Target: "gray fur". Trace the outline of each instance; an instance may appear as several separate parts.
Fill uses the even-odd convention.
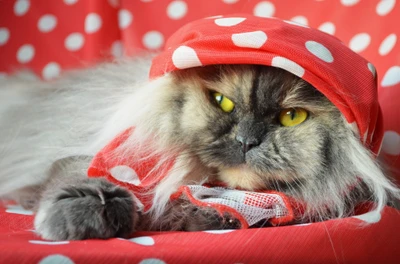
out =
[[[202,230],[240,227],[237,220],[228,215],[219,216],[215,210],[197,208],[183,199],[171,202],[169,197],[180,186],[186,184],[201,184],[207,181],[221,180],[230,186],[252,190],[263,189],[278,190],[306,202],[308,207],[303,219],[298,221],[321,220],[350,215],[358,202],[367,198],[377,202],[377,211],[381,210],[390,195],[397,196],[398,191],[383,174],[369,152],[335,106],[313,87],[286,71],[265,66],[237,65],[213,66],[179,71],[150,82],[143,81],[148,64],[136,61],[106,65],[95,69],[73,74],[57,82],[44,84],[40,82],[13,80],[6,82],[1,89],[3,104],[0,117],[0,195],[12,194],[28,207],[36,208],[40,199],[35,225],[40,235],[48,239],[77,239],[128,236],[131,232],[141,230]],[[128,191],[103,180],[86,178],[86,169],[91,157],[120,132],[131,126],[136,126],[135,134],[121,147],[121,154],[133,153],[138,146],[150,138],[157,141],[153,154],[167,159],[178,155],[176,166],[156,188],[153,206],[148,214],[139,214]],[[310,113],[306,122],[294,127],[282,127],[277,120],[280,110],[293,107],[305,108]],[[224,113],[210,95],[212,91],[220,92],[236,103],[233,113]],[[241,139],[255,138],[257,142],[244,152]],[[6,103],[5,95],[14,99]]]

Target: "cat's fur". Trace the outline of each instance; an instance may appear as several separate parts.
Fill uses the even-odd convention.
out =
[[[3,106],[0,118],[0,195],[13,194],[23,198],[20,202],[35,207],[35,199],[26,194],[36,194],[40,202],[35,222],[38,232],[46,239],[77,239],[125,236],[136,230],[197,230],[241,227],[237,220],[228,215],[219,216],[213,209],[200,209],[184,200],[171,202],[169,197],[181,184],[201,184],[208,181],[221,180],[231,186],[250,190],[271,189],[283,192],[308,204],[303,220],[321,220],[349,215],[357,203],[363,200],[371,200],[377,203],[375,210],[381,210],[390,195],[398,196],[398,190],[384,175],[371,154],[361,143],[358,137],[336,107],[311,85],[287,72],[273,67],[250,65],[219,65],[178,71],[150,82],[145,81],[148,63],[127,61],[119,64],[111,64],[72,75],[59,81],[49,83],[27,82],[15,79],[7,82],[0,89]],[[134,135],[123,145],[121,155],[128,155],[144,142],[156,142],[150,151],[155,155],[161,155],[161,161],[178,156],[174,167],[155,189],[153,207],[147,215],[137,212],[135,202],[126,190],[100,179],[87,179],[85,173],[91,157],[120,132],[132,126],[136,127]],[[300,107],[309,111],[309,118],[303,123],[294,127],[284,127],[277,121],[281,109]],[[220,92],[236,103],[233,113],[223,113],[211,95],[212,91]],[[248,138],[256,141],[253,147],[244,154],[239,138]],[[39,185],[37,189],[30,186]]]

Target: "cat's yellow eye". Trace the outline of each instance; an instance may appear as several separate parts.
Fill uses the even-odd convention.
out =
[[[302,123],[306,120],[308,116],[308,112],[305,109],[301,108],[293,108],[289,109],[285,109],[281,111],[279,118],[281,124],[286,127],[289,127],[298,125]]]
[[[220,93],[216,92],[212,94],[214,95],[213,96],[220,107],[224,112],[228,113],[232,112],[235,106],[234,102],[233,102],[229,99]]]

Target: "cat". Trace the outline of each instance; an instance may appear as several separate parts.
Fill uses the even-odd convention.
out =
[[[171,195],[181,185],[220,181],[230,187],[248,190],[277,190],[306,203],[308,208],[296,222],[317,221],[352,215],[355,205],[362,201],[373,201],[377,203],[375,210],[381,210],[391,196],[398,196],[398,190],[383,173],[373,156],[362,144],[356,134],[338,109],[320,92],[304,80],[284,70],[268,66],[254,65],[215,65],[175,71],[155,80],[146,81],[149,59],[137,59],[108,64],[91,69],[68,74],[59,80],[47,83],[16,78],[4,82],[0,90],[3,105],[0,118],[0,196],[8,195],[18,200],[26,207],[36,209],[35,228],[41,237],[52,240],[127,237],[133,232],[147,230],[173,230],[188,231],[241,228],[240,221],[228,213],[221,215],[213,208],[199,208],[184,199],[170,200]],[[132,126],[136,127],[135,140],[140,143],[150,138],[157,141],[155,153],[168,157],[177,155],[178,165],[155,189],[153,205],[148,214],[141,213],[129,191],[103,179],[91,179],[86,176],[86,171],[93,156],[120,132]],[[128,144],[125,148],[135,147]]]

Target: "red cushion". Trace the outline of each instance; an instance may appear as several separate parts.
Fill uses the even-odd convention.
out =
[[[155,264],[174,263],[277,263],[397,263],[400,258],[400,252],[398,248],[400,233],[398,226],[400,219],[400,212],[388,207],[384,211],[379,222],[363,227],[363,221],[353,218],[301,225],[238,230],[231,231],[177,232],[152,233],[148,232],[135,233],[131,239],[120,239],[76,241],[44,241],[32,232],[33,215],[23,215],[32,213],[16,206],[10,205],[6,208],[0,207],[0,263],[50,263],[151,263]],[[375,215],[364,215],[364,219],[370,222],[375,222],[380,217]],[[43,262],[47,258],[51,259],[55,262]],[[139,262],[145,260],[149,262]]]

